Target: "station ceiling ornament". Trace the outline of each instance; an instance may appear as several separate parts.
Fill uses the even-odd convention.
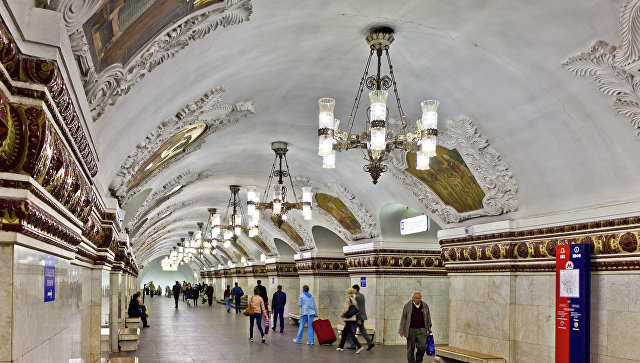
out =
[[[611,45],[607,42],[602,40],[595,41],[588,51],[573,56],[562,63],[562,67],[576,76],[592,78],[598,85],[598,90],[607,95],[614,97],[613,106],[618,114],[628,117],[637,137],[640,138],[640,98],[638,94],[640,87],[640,72],[637,67],[640,60],[640,0],[628,0],[623,5],[620,15],[620,28],[621,42],[619,46]]]
[[[334,118],[335,99],[322,97],[318,102],[319,110],[319,127],[318,131],[319,145],[318,154],[323,157],[323,168],[335,168],[335,153],[352,149],[361,149],[368,163],[363,169],[371,175],[374,185],[388,168],[385,163],[391,151],[398,149],[417,152],[417,170],[428,170],[430,157],[435,156],[437,135],[437,110],[440,102],[433,100],[426,100],[421,103],[422,117],[416,122],[417,130],[413,133],[407,132],[406,118],[402,108],[392,65],[388,49],[394,40],[393,30],[387,27],[374,29],[365,39],[370,48],[369,57],[357,90],[353,105],[347,121],[345,131],[339,131],[340,120]],[[352,134],[352,130],[365,85],[369,90],[370,106],[367,111],[368,120],[363,131]],[[401,129],[401,133],[397,133],[388,127],[389,121],[389,110],[386,104],[391,86],[395,96]],[[374,52],[377,60],[376,74],[369,76],[369,69]],[[385,54],[389,75],[382,76],[382,59]]]

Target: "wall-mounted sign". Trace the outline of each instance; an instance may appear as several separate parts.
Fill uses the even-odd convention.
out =
[[[275,279],[276,278],[272,277],[272,284],[275,284]]]
[[[45,255],[44,274],[44,302],[49,302],[55,300],[55,267],[56,257],[49,255]]]
[[[360,283],[360,287],[366,287],[366,277],[361,277]]]
[[[590,244],[572,244],[570,245],[557,245],[556,250],[556,323],[555,336],[556,342],[555,363],[569,363],[588,362],[590,357]]]
[[[401,235],[404,235],[428,231],[430,227],[430,222],[429,218],[425,215],[421,215],[415,217],[403,219],[400,222],[400,231]]]

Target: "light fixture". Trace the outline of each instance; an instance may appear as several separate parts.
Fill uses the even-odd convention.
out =
[[[338,130],[340,121],[334,118],[335,99],[322,97],[318,102],[319,110],[319,155],[323,157],[323,168],[335,168],[335,153],[351,149],[362,149],[368,163],[363,169],[370,174],[375,185],[382,173],[388,168],[384,163],[393,149],[417,152],[417,170],[425,170],[429,169],[429,158],[436,155],[437,125],[437,110],[440,102],[433,100],[426,100],[421,103],[422,113],[421,119],[416,122],[417,130],[413,133],[408,132],[405,117],[398,94],[396,81],[388,50],[394,40],[392,28],[384,27],[375,30],[365,38],[370,48],[370,54],[364,70],[348,120],[345,131]],[[368,122],[360,133],[351,134],[364,87],[370,90],[369,95]],[[399,114],[399,122],[403,133],[396,133],[388,128],[389,113],[386,104],[388,93],[387,88],[393,87]],[[375,75],[369,75],[369,68],[374,52],[377,58],[377,71]],[[386,56],[389,75],[381,76],[383,52]]]
[[[225,215],[225,219],[229,221],[229,224],[222,224],[222,220],[219,214],[217,214],[215,209],[210,209],[211,216],[210,217],[212,232],[212,238],[218,238],[221,232],[222,234],[225,249],[231,246],[231,241],[236,242],[240,234],[243,230],[247,232],[251,238],[257,234],[257,226],[243,225],[243,211],[239,194],[240,186],[236,185],[231,185],[230,188],[231,194]]]
[[[294,209],[301,209],[305,220],[310,220],[312,217],[312,194],[311,187],[302,187],[303,196],[302,201],[298,201],[288,164],[286,154],[288,150],[288,144],[285,142],[273,142],[271,147],[276,155],[269,176],[261,201],[259,194],[254,186],[247,187],[247,209],[250,221],[249,225],[257,230],[260,210],[271,209],[273,214],[276,218],[276,222],[279,227],[286,221],[288,211]],[[284,181],[288,176],[294,201],[290,203],[287,198],[287,188]],[[268,202],[269,192],[273,189],[272,199]],[[274,177],[277,177],[277,183],[273,183]]]

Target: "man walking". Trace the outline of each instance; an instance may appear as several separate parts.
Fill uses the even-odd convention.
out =
[[[431,333],[431,319],[428,305],[421,298],[421,293],[415,292],[409,302],[404,306],[399,327],[399,336],[407,338],[407,358],[409,363],[417,363],[422,362],[425,352],[428,333]],[[417,347],[417,352],[413,355]]]
[[[172,291],[175,303],[175,307],[177,310],[178,306],[178,303],[180,295],[181,289],[181,283],[180,285],[179,281],[176,281],[175,285],[173,286]]]
[[[356,322],[356,326],[359,331],[361,336],[366,340],[368,346],[366,350],[370,350],[375,346],[368,334],[365,327],[364,323],[367,319],[366,309],[365,304],[365,298],[363,294],[359,292],[360,287],[356,284],[351,287],[357,291],[354,297],[357,303],[358,312],[356,316],[357,318]],[[352,341],[348,349],[356,349],[355,342]]]
[[[260,291],[259,296],[261,296],[264,302],[266,308],[268,309],[268,297],[266,287],[265,288],[262,284],[261,286],[261,280],[257,280],[257,287],[259,290]]]
[[[213,306],[212,305],[214,290],[213,286],[211,283],[207,286],[206,290],[206,294],[208,299],[208,302],[209,306]]]
[[[235,309],[237,314],[241,312],[241,296],[244,295],[243,290],[239,287],[237,282],[235,282],[235,285],[231,292],[233,299],[234,297],[235,305]]]
[[[272,301],[273,323],[273,331],[275,331],[278,318],[278,315],[280,318],[280,333],[283,333],[284,325],[284,320],[283,315],[286,302],[286,294],[282,290],[282,286],[278,284],[277,291],[273,294]]]
[[[151,298],[153,298],[154,295],[156,291],[155,287],[153,283],[153,281],[151,281],[148,286],[149,288]]]

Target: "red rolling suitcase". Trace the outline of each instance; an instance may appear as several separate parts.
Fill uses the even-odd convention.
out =
[[[329,320],[323,319],[319,319],[313,321],[312,325],[319,344],[327,344],[331,345],[332,343],[336,341],[336,336],[332,326]]]

